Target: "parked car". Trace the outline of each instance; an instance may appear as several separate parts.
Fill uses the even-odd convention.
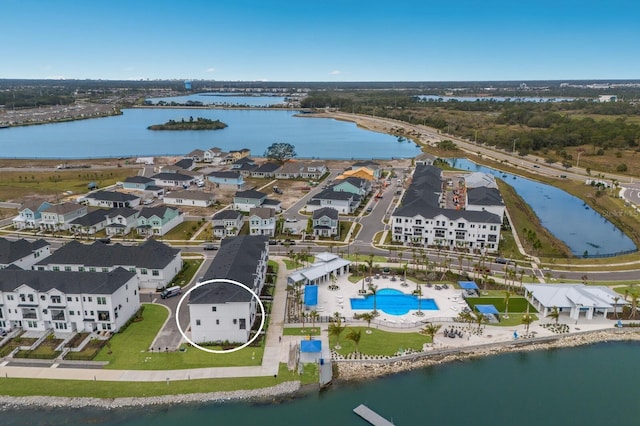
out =
[[[277,245],[278,243],[278,241],[276,240],[269,240],[268,243],[270,245]]]
[[[166,289],[161,293],[161,298],[164,299],[175,296],[181,294],[181,287],[177,286],[173,286]]]
[[[288,217],[290,218],[286,218],[286,222],[292,223],[293,222],[297,222],[298,220],[299,219]]]
[[[372,212],[373,208],[372,206],[368,206],[366,210],[367,214],[368,213]]]
[[[203,245],[203,249],[206,250],[218,250],[219,248],[220,247],[216,245],[211,243],[207,243]]]

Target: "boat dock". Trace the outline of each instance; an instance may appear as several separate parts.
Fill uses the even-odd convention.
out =
[[[355,413],[365,420],[371,424],[375,426],[391,426],[394,424],[372,410],[365,405],[361,403],[358,407],[354,408],[353,412]]]

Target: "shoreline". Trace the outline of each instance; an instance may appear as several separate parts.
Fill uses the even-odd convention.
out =
[[[607,329],[527,340],[517,342],[495,342],[473,347],[464,347],[437,352],[422,352],[398,360],[370,361],[334,361],[339,374],[334,379],[334,383],[362,382],[391,375],[442,364],[476,359],[510,353],[549,350],[585,346],[599,343],[640,341],[640,329],[623,330],[617,329]],[[315,385],[303,385],[298,381],[289,381],[268,388],[202,393],[167,395],[148,397],[98,398],[86,397],[16,396],[0,396],[0,411],[37,407],[50,408],[76,408],[89,407],[109,410],[120,408],[163,406],[179,403],[216,403],[261,401],[274,402],[289,398],[301,397],[319,388]]]

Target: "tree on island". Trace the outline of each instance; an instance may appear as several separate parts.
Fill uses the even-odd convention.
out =
[[[278,161],[281,165],[288,160],[297,156],[295,148],[292,144],[286,143],[274,143],[268,147],[264,154],[264,156],[270,160]]]

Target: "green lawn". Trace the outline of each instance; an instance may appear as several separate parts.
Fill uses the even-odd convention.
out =
[[[105,346],[98,354],[94,360],[99,361],[110,361],[105,368],[112,369],[155,370],[196,368],[234,366],[253,366],[261,364],[264,347],[248,347],[236,352],[225,354],[212,354],[187,345],[186,351],[167,352],[164,348],[157,348],[152,352],[148,350],[156,335],[164,323],[168,315],[168,311],[160,305],[144,304],[144,320],[132,323],[124,332],[115,334],[110,341],[110,345]],[[220,349],[213,346],[212,349]]]
[[[316,336],[320,335],[320,327],[313,327],[309,326],[304,328],[296,327],[285,327],[283,330],[283,335],[298,336],[310,336],[308,335]]]
[[[176,275],[172,281],[167,287],[178,285],[182,287],[188,284],[193,278],[198,269],[203,262],[202,258],[195,259],[191,258],[187,259],[183,259],[183,269]]]
[[[346,337],[351,330],[362,330],[361,337],[359,344],[359,351],[364,354],[371,355],[383,355],[391,356],[401,349],[406,349],[411,348],[421,351],[424,343],[431,343],[431,338],[417,333],[398,333],[388,332],[373,328],[371,328],[372,334],[366,334],[367,327],[347,327],[340,336],[340,343],[341,349],[336,351],[344,355],[355,351],[355,346],[353,342]],[[336,340],[334,336],[330,336],[330,346],[333,350],[336,344]]]
[[[490,325],[494,326],[513,327],[519,326],[526,327],[522,323],[522,317],[527,314],[518,314],[520,313],[513,314],[510,312],[508,313],[509,318],[505,319],[501,314],[499,323],[491,323]],[[539,320],[536,314],[530,314],[535,321]],[[473,328],[473,323],[472,326]]]
[[[474,306],[478,304],[483,305],[494,305],[499,312],[504,312],[505,308],[504,297],[481,297],[477,298],[465,298],[473,311]],[[523,297],[511,296],[509,300],[509,304],[508,313],[525,313],[528,305],[529,305],[529,312],[534,313],[539,312]]]
[[[68,380],[22,379],[0,377],[0,394],[10,396],[26,396],[31,395],[77,397],[116,398],[121,397],[148,397],[155,396],[228,391],[269,387],[283,382],[300,380],[303,384],[318,383],[318,371],[316,366],[312,364],[306,365],[302,375],[287,370],[286,364],[280,364],[279,371],[277,377],[249,377],[172,381],[168,384],[153,382],[116,382]]]
[[[191,238],[197,231],[201,225],[199,221],[185,221],[180,224],[172,229],[166,234],[163,237],[163,239],[170,240],[187,240]]]

